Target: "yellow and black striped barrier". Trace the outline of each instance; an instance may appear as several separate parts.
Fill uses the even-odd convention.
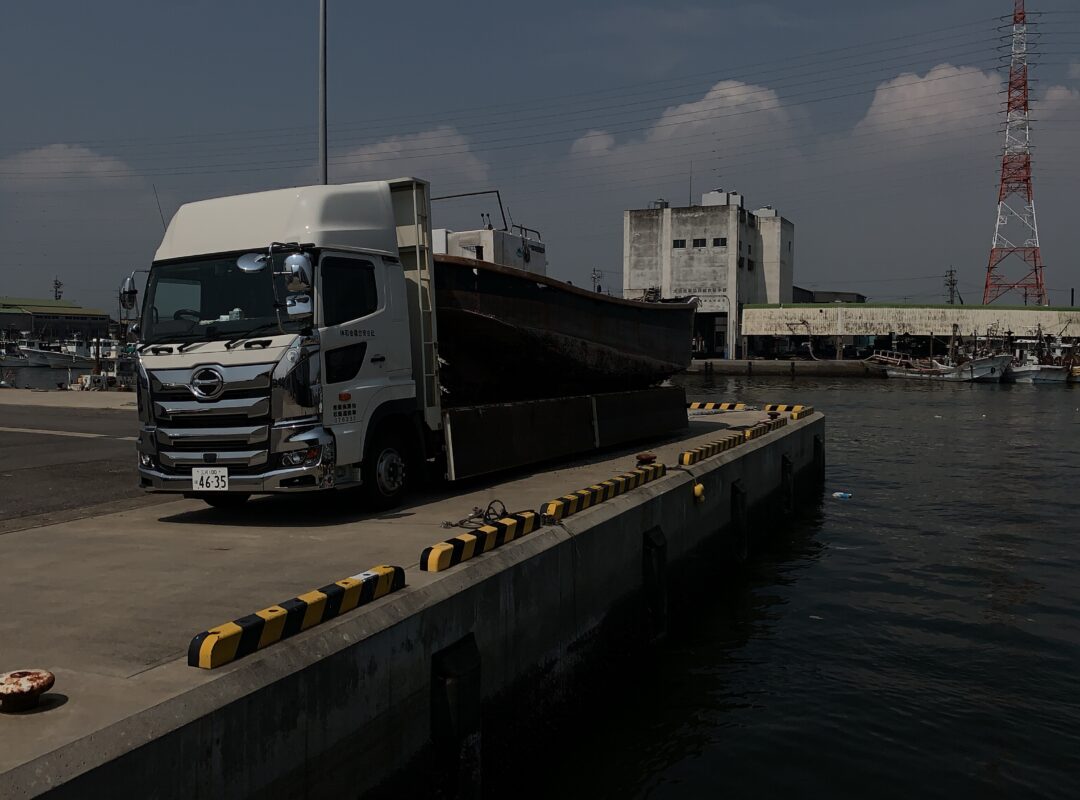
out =
[[[759,422],[750,428],[744,430],[744,434],[746,441],[754,439],[785,426],[787,423],[787,419],[783,417],[778,418],[763,422]]]
[[[690,402],[687,407],[691,410],[724,411],[742,411],[747,409],[746,403],[737,402]]]
[[[420,567],[421,571],[438,572],[487,552],[508,542],[532,532],[539,527],[539,515],[531,510],[510,515],[491,524],[485,525],[424,549],[420,558]]]
[[[807,407],[805,406],[797,404],[793,405],[789,404],[768,404],[763,408],[767,412],[798,412]]]
[[[733,433],[721,439],[691,450],[685,451],[680,454],[678,463],[683,466],[690,466],[704,459],[733,448],[745,441],[745,437],[741,434]]]
[[[790,417],[793,421],[813,414],[814,410],[813,406],[802,406],[791,412]]]
[[[743,433],[746,441],[758,438],[768,432],[768,429],[766,428],[764,423],[758,423],[751,427],[744,429]]]
[[[212,669],[234,661],[404,587],[406,574],[400,566],[376,566],[370,570],[308,592],[279,604],[197,634],[188,647],[188,666]]]
[[[783,417],[779,417],[762,423],[765,427],[767,433],[787,425],[787,418]]]
[[[546,503],[542,508],[544,516],[556,522],[590,507],[625,493],[646,483],[653,481],[666,474],[666,468],[664,464],[657,463],[640,467],[632,471]]]

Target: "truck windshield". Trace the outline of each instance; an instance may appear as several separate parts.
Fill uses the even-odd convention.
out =
[[[271,280],[276,280],[278,297],[283,304],[288,296],[284,276],[272,277],[272,272],[280,270],[284,254],[276,254],[272,265],[257,273],[244,273],[236,265],[236,255],[157,264],[152,266],[147,285],[142,324],[142,341],[151,343],[238,338],[255,332],[272,334],[277,331],[278,317]],[[284,329],[292,333],[304,326],[300,321],[291,321],[282,307],[280,317]]]

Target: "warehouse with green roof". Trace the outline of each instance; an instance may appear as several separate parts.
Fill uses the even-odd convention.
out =
[[[61,339],[78,338],[88,339],[108,336],[111,317],[105,312],[97,309],[87,308],[66,300],[10,297],[0,296],[0,337],[14,339],[26,336],[36,338]]]

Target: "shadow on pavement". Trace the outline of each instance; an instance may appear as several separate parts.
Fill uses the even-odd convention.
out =
[[[748,427],[692,420],[685,432],[631,445],[596,451],[581,457],[570,458],[458,481],[451,485],[442,480],[413,494],[397,510],[382,513],[365,511],[358,489],[278,495],[258,496],[237,509],[216,509],[207,507],[162,517],[159,521],[167,523],[234,526],[303,528],[322,527],[367,520],[395,520],[411,517],[418,507],[445,500],[461,499],[461,508],[447,509],[448,523],[467,517],[473,510],[473,504],[464,500],[462,496],[490,490],[484,504],[501,499],[500,490],[508,483],[565,469],[586,467],[625,457],[626,462],[613,469],[612,476],[635,466],[635,454],[707,433]],[[540,489],[535,497],[530,498],[531,510],[552,499]],[[566,485],[552,495],[581,488],[571,477]],[[507,503],[508,513],[526,510]]]

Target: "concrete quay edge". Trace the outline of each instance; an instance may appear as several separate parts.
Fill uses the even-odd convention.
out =
[[[672,466],[664,477],[440,573],[423,575],[410,563],[406,588],[208,675],[200,685],[175,693],[156,705],[0,774],[0,795],[11,798],[96,796],[98,792],[121,794],[151,785],[165,787],[157,796],[243,796],[268,791],[284,797],[299,786],[347,786],[357,794],[373,787],[387,774],[374,776],[366,786],[358,776],[358,764],[400,768],[429,739],[427,697],[432,655],[472,631],[495,665],[484,667],[484,697],[509,687],[525,667],[557,660],[568,646],[597,627],[613,601],[635,590],[640,581],[641,532],[657,525],[666,531],[670,562],[690,553],[709,533],[700,531],[705,516],[719,529],[728,522],[723,489],[739,471],[755,504],[763,501],[779,481],[759,479],[768,472],[778,476],[776,444],[791,442],[798,473],[810,468],[815,435],[824,436],[824,415],[815,414],[688,467]],[[305,753],[331,753],[350,740],[370,747],[324,773],[305,763]],[[705,503],[695,504],[691,489],[697,481],[705,484]]]

